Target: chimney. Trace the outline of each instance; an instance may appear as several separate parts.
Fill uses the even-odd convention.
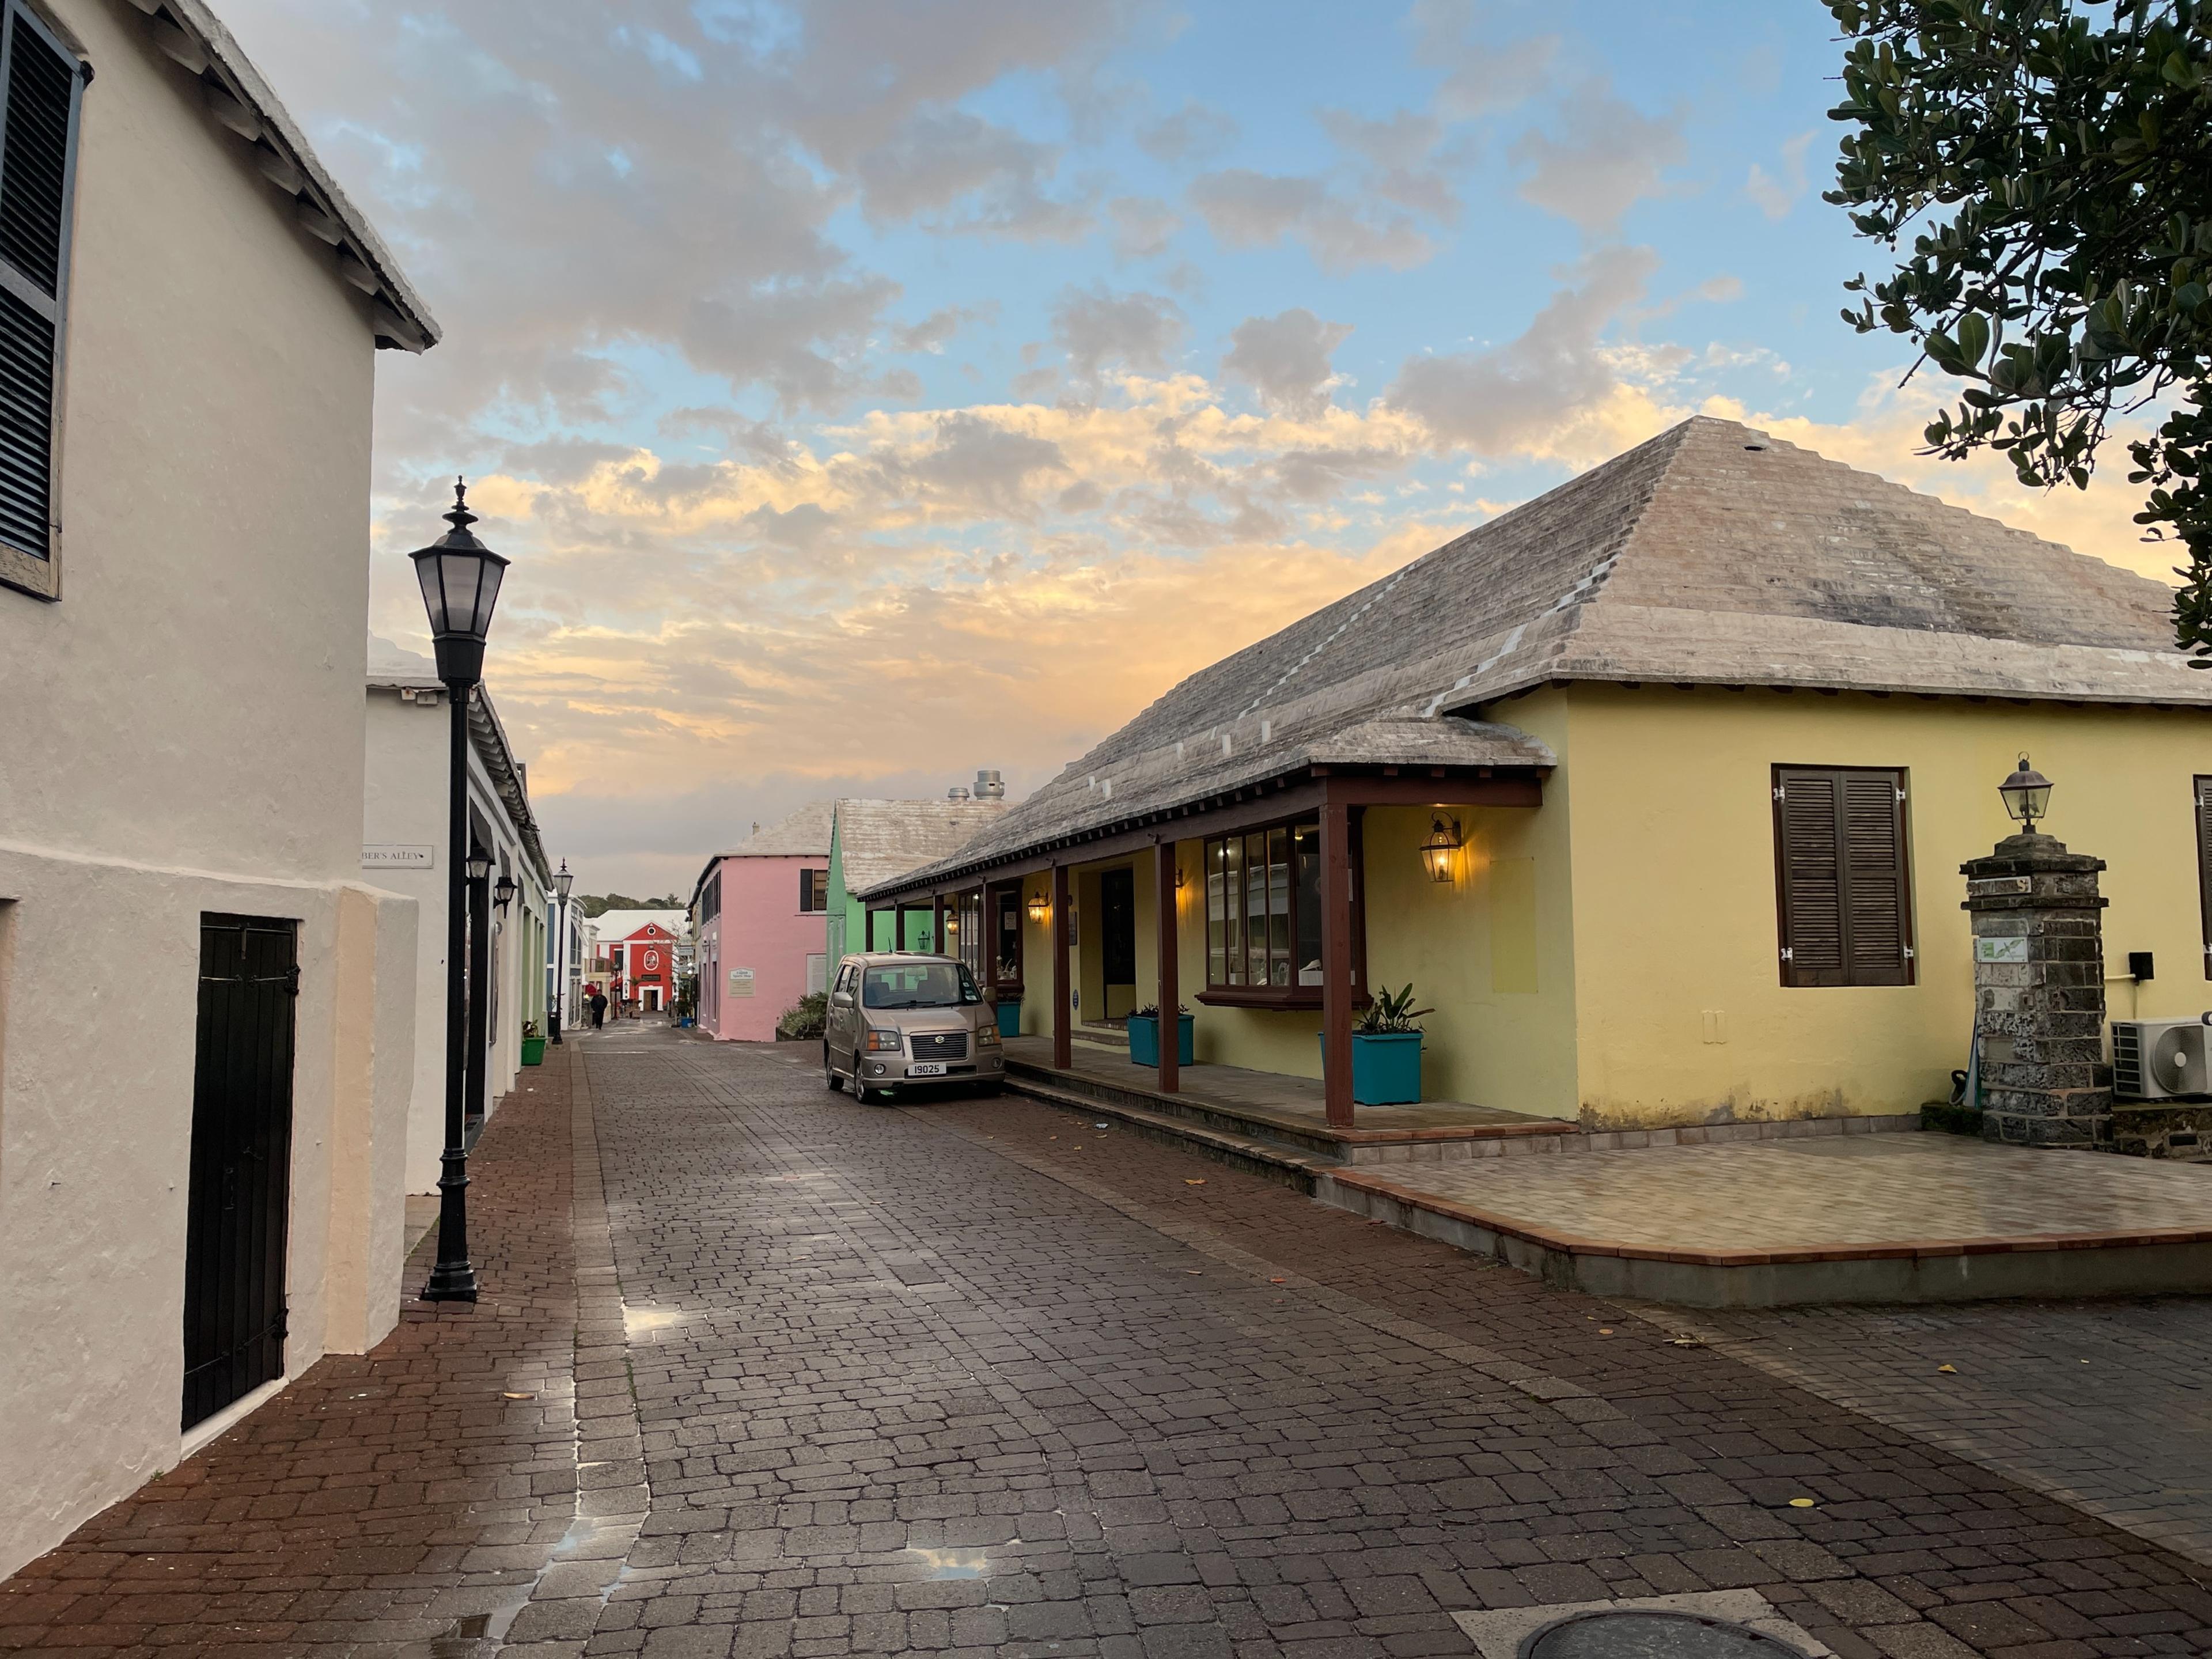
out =
[[[965,786],[955,785],[947,789],[947,799],[956,801],[964,801],[969,799],[969,791]]]
[[[973,796],[978,799],[1003,799],[1006,792],[1000,771],[997,769],[978,769]]]

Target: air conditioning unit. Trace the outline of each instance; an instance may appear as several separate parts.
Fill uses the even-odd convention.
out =
[[[2114,1093],[2118,1098],[2144,1100],[2212,1095],[2212,1027],[2202,1018],[2116,1021],[2112,1023]]]

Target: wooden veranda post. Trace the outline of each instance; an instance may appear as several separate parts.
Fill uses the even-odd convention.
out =
[[[1179,966],[1177,933],[1176,850],[1174,841],[1165,840],[1158,844],[1156,866],[1158,1006],[1158,1088],[1162,1093],[1174,1093],[1179,1091]]]
[[[1349,811],[1333,793],[1320,811],[1320,830],[1322,868],[1322,1038],[1326,1119],[1331,1127],[1351,1128],[1354,1121],[1352,1082],[1352,902]]]
[[[938,954],[949,954],[946,950],[946,938],[945,927],[945,896],[940,893],[933,896],[933,916],[932,951]]]
[[[1067,918],[1070,908],[1068,871],[1065,865],[1055,864],[1052,870],[1052,911],[1048,943],[1053,957],[1053,1064],[1056,1069],[1072,1069],[1072,1031]]]

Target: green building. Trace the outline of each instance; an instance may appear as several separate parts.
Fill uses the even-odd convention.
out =
[[[855,895],[956,852],[1005,811],[1004,787],[996,772],[979,772],[973,794],[963,788],[944,799],[908,800],[848,799],[835,802],[830,839],[827,933],[827,953],[832,964],[843,954],[866,950],[935,951],[932,910],[907,911],[903,938],[894,939],[894,916],[887,910],[875,915],[873,938],[865,937],[866,917]]]

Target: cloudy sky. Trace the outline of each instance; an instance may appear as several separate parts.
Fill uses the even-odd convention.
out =
[[[587,890],[688,888],[705,854],[812,797],[933,793],[994,764],[1019,795],[1188,672],[1692,412],[1723,413],[2151,573],[2168,562],[2135,541],[2124,485],[2046,500],[2021,492],[2002,466],[1949,467],[1912,454],[1929,396],[1894,342],[1856,337],[1838,320],[1841,284],[1869,255],[1817,195],[1833,161],[1836,42],[1812,0],[228,0],[222,12],[429,300],[447,340],[426,357],[380,356],[374,628],[427,649],[403,554],[435,532],[447,478],[466,471],[490,541],[514,559],[487,669],[547,830]]]

